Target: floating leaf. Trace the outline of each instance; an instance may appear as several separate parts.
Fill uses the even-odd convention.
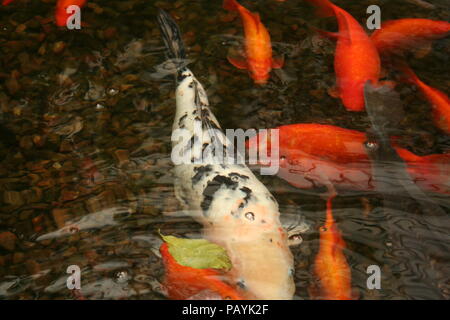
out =
[[[229,270],[231,269],[231,262],[224,248],[221,247],[204,239],[185,239],[172,236],[165,236],[161,234],[162,239],[167,243],[169,252],[177,262],[181,265],[199,269],[211,268]]]

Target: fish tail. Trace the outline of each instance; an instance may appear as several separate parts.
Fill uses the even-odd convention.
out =
[[[316,7],[316,14],[321,17],[327,17],[334,16],[335,14],[335,5],[331,2],[328,0],[305,0],[310,3]]]
[[[409,65],[402,61],[396,60],[395,63],[395,68],[404,74],[400,78],[401,80],[405,82],[420,86],[422,82],[415,73]]]
[[[185,48],[182,39],[180,30],[177,24],[173,19],[168,13],[161,9],[160,9],[157,17],[164,42],[166,46],[168,52],[167,54],[170,59],[181,60],[186,60],[186,55]]]
[[[237,11],[239,8],[239,3],[235,0],[224,0],[223,3],[223,8],[226,10],[233,11]]]

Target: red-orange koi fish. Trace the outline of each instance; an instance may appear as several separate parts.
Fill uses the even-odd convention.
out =
[[[245,53],[246,57],[237,58],[228,56],[227,58],[231,64],[240,69],[247,69],[255,83],[260,84],[264,84],[268,81],[270,71],[274,68],[281,68],[283,64],[283,59],[274,59],[272,56],[272,49],[270,36],[267,30],[261,22],[259,14],[250,12],[250,11],[241,5],[235,0],[224,0],[223,5],[224,8],[231,11],[238,11],[243,22],[245,35]]]
[[[443,92],[426,84],[422,81],[417,76],[412,69],[405,65],[404,65],[399,68],[407,75],[407,80],[417,86],[430,103],[432,107],[432,112],[435,125],[443,131],[448,134],[450,134],[450,100],[448,96]]]
[[[427,19],[399,19],[397,20],[393,20],[382,23],[381,28],[372,33],[370,38],[378,50],[380,54],[390,54],[394,53],[399,54],[407,50],[432,43],[430,41],[445,37],[450,33],[450,23],[443,21],[439,21]]]
[[[374,190],[375,186],[372,177],[372,166],[365,147],[366,133],[330,125],[316,124],[293,124],[279,127],[279,147],[270,145],[271,137],[266,133],[262,133],[250,139],[248,143],[249,147],[259,149],[261,153],[276,147],[279,154],[279,167],[278,176],[297,188],[307,189],[322,186],[333,186],[341,190]],[[406,149],[393,145],[398,154],[406,163],[408,172],[415,183],[424,190],[447,194],[450,194],[450,154],[435,154],[424,156],[418,156]]]
[[[321,15],[329,16],[332,15],[336,16],[339,28],[336,47],[334,65],[336,75],[338,94],[347,110],[352,111],[360,111],[364,110],[364,100],[363,91],[364,85],[369,79],[374,85],[378,82],[380,74],[380,60],[378,52],[369,37],[361,26],[349,13],[327,0],[306,0],[317,6]]]
[[[225,276],[218,271],[213,269],[198,269],[181,265],[173,258],[169,251],[167,243],[163,243],[160,248],[160,250],[165,268],[165,273],[164,286],[166,289],[170,299],[179,300],[183,300],[195,297],[199,294],[210,295],[208,296],[218,295],[224,300],[243,300],[244,298],[233,288],[221,280]]]
[[[322,299],[329,300],[352,300],[351,279],[351,271],[343,251],[345,247],[345,243],[335,223],[332,212],[332,201],[333,197],[329,197],[327,201],[326,218],[325,223],[320,229],[320,245],[318,253],[315,259],[314,271],[320,282],[320,295]]]

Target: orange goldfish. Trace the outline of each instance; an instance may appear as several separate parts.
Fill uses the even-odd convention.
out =
[[[245,299],[233,288],[221,280],[225,278],[218,270],[212,269],[198,269],[181,265],[173,258],[169,251],[167,243],[163,243],[160,248],[160,250],[165,268],[165,275],[164,286],[167,290],[170,299],[179,300],[183,300],[194,297],[197,295],[205,294],[211,296],[218,295],[224,300],[241,300]]]
[[[320,245],[318,253],[315,259],[314,271],[320,281],[321,297],[327,300],[352,300],[351,279],[351,271],[342,249],[345,248],[345,243],[335,223],[332,212],[332,203],[333,195],[327,199],[326,219],[325,223],[320,229]]]
[[[245,35],[245,53],[246,57],[237,58],[228,56],[227,58],[231,64],[240,69],[247,69],[255,83],[260,84],[264,84],[268,81],[270,71],[274,68],[281,68],[283,64],[283,59],[274,59],[272,56],[272,49],[270,36],[267,30],[261,22],[260,17],[258,13],[253,13],[241,5],[235,0],[224,0],[223,7],[227,10],[240,12],[239,13],[243,22]]]
[[[15,0],[4,0],[1,2],[3,3],[1,4],[5,6],[14,1]]]
[[[62,27],[67,25],[67,20],[72,15],[66,12],[67,8],[72,5],[76,5],[81,8],[83,6],[84,6],[87,1],[88,0],[58,0],[56,7],[55,16],[57,26],[58,26]]]
[[[329,125],[315,124],[293,124],[279,127],[279,148],[270,145],[270,137],[265,132],[250,139],[247,144],[251,148],[258,148],[265,151],[275,147],[279,153],[279,167],[278,176],[294,186],[303,189],[313,188],[319,186],[334,186],[341,190],[374,190],[375,186],[372,177],[372,166],[365,147],[367,138],[365,133]],[[396,152],[406,163],[408,172],[416,184],[424,190],[450,194],[450,154],[435,154],[424,156],[419,156],[394,144]]]
[[[370,80],[375,84],[377,83],[380,75],[380,60],[378,52],[376,48],[364,30],[360,25],[349,13],[327,0],[306,0],[318,6],[320,13],[326,16],[334,15],[337,19],[339,30],[337,36],[337,42],[335,54],[334,65],[336,75],[338,94],[347,110],[352,111],[360,111],[364,110],[364,103],[363,88],[365,83]]]
[[[450,32],[450,23],[443,21],[438,21],[427,19],[399,19],[385,22],[382,24],[381,28],[372,33],[370,38],[378,50],[380,54],[401,53],[407,49],[411,49],[418,46],[429,43],[433,40],[447,36]]]
[[[446,133],[450,135],[450,100],[448,96],[443,92],[426,84],[422,81],[417,76],[412,69],[405,65],[402,65],[400,68],[406,75],[408,78],[407,80],[417,86],[419,89],[431,104],[434,122],[436,126]]]

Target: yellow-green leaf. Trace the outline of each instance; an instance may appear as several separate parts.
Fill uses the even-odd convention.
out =
[[[224,248],[221,247],[204,239],[185,239],[172,236],[165,236],[161,234],[162,239],[167,243],[169,252],[177,262],[181,265],[199,269],[210,268],[227,270],[231,269],[231,262]]]

